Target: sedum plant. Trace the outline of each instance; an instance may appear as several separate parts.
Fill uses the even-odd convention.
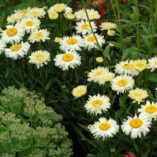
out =
[[[44,99],[40,97],[33,92],[29,92],[26,88],[17,89],[13,87],[10,87],[2,90],[0,98],[0,157],[12,157],[16,156],[21,157],[47,157],[45,156],[54,157],[70,157],[72,154],[71,144],[72,145],[71,141],[67,138],[68,134],[60,123],[62,117],[56,113],[54,111],[52,108],[45,106]]]

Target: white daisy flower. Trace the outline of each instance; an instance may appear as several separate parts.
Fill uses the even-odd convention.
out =
[[[129,95],[128,96],[134,101],[132,102],[137,102],[139,104],[145,100],[148,96],[148,95],[147,91],[142,89],[136,88],[137,89],[133,89],[129,91]]]
[[[98,13],[99,12],[93,9],[86,9],[89,19],[90,20],[96,20],[100,18],[100,14]],[[84,9],[80,9],[82,10],[77,10],[79,11],[75,12],[76,19],[79,20],[88,20],[87,17],[86,13]]]
[[[109,22],[103,22],[103,24],[102,22],[100,26],[101,30],[108,30],[117,29],[117,25],[115,23]]]
[[[133,76],[135,76],[139,74],[139,72],[135,67],[134,61],[130,60],[125,60],[127,61],[121,61],[120,63],[116,64],[115,68],[115,72],[119,74],[127,74]]]
[[[71,20],[75,19],[75,13],[74,15],[73,11],[71,7],[66,7],[64,15],[65,18]]]
[[[147,67],[147,61],[143,59],[140,60],[139,58],[138,60],[134,60],[134,64],[136,69],[140,72],[146,69]]]
[[[74,20],[75,18],[75,14],[71,12],[71,13],[64,14],[65,18],[69,20]]]
[[[38,68],[43,67],[45,63],[45,65],[47,65],[51,58],[50,57],[50,53],[47,51],[40,50],[33,52],[29,57],[29,63],[35,64],[37,67]]]
[[[63,71],[70,69],[68,68],[72,68],[73,69],[81,64],[81,59],[80,55],[75,52],[67,52],[63,54],[60,54],[56,55],[55,60],[54,58],[55,64],[55,65],[62,69],[63,70],[65,70]]]
[[[72,13],[73,11],[71,7],[67,6],[65,9],[65,14]]]
[[[112,89],[113,91],[117,91],[117,94],[122,93],[123,93],[128,90],[132,89],[134,85],[134,79],[130,76],[124,75],[120,75],[122,76],[118,76],[112,79],[111,84]]]
[[[29,12],[29,16],[36,18],[43,18],[44,17],[46,13],[44,9],[45,8],[41,8],[33,7],[35,8],[31,8]]]
[[[22,28],[16,25],[15,26],[11,25],[8,25],[6,29],[6,31],[5,29],[2,33],[2,38],[1,38],[4,42],[9,43],[17,43],[21,41],[24,35],[24,32]]]
[[[84,35],[87,34],[92,33],[89,22],[87,21],[82,20],[82,21],[76,23],[76,27],[75,28],[78,34],[79,33],[80,33]],[[94,32],[96,32],[97,28],[94,22],[91,22],[91,25]]]
[[[100,118],[99,121],[95,122],[94,124],[89,127],[89,129],[91,133],[96,139],[102,138],[104,140],[108,138],[110,138],[116,135],[119,130],[119,127],[116,121],[110,118],[108,121],[106,118]]]
[[[54,10],[56,12],[60,13],[65,11],[67,6],[66,4],[62,3],[58,3],[56,4],[51,7],[53,11]]]
[[[46,42],[44,41],[51,39],[49,37],[50,33],[45,29],[39,29],[41,30],[37,30],[33,31],[28,39],[31,43],[38,42],[42,42],[40,41],[44,42]]]
[[[23,19],[22,19],[21,23],[20,23],[27,33],[33,32],[34,30],[39,29],[40,25],[40,20],[36,19],[38,18],[32,18],[28,17]]]
[[[149,59],[148,62],[147,69],[150,69],[152,73],[155,69],[156,71],[157,65],[157,57],[156,56],[154,57]]]
[[[58,19],[59,15],[57,12],[53,11],[54,12],[51,12],[47,15],[49,15],[49,19],[54,20]]]
[[[7,17],[7,22],[11,24],[15,24],[14,23],[19,21],[23,18],[23,14],[22,14],[19,12],[12,14],[11,15]]]
[[[13,45],[9,48],[6,48],[5,51],[5,55],[9,58],[11,58],[15,60],[19,58],[23,58],[27,53],[30,47],[30,44],[27,42],[23,43],[22,41],[22,43],[18,43]]]
[[[96,34],[95,33],[95,37],[93,34],[88,34],[90,35],[86,35],[84,38],[84,47],[88,49],[89,50],[93,49],[94,48],[99,48],[97,44],[98,41],[99,45],[99,46],[103,47],[102,46],[105,42],[105,40],[103,36]]]
[[[15,13],[19,13],[23,15],[23,17],[29,16],[30,8],[28,7],[29,8],[19,10],[15,10]]]
[[[121,127],[123,132],[127,135],[128,135],[132,136],[130,137],[134,139],[139,137],[140,139],[142,136],[143,135],[144,136],[150,131],[151,123],[150,119],[149,119],[145,116],[141,114],[139,116],[135,116],[132,118],[133,117],[128,117],[128,119],[124,120],[124,121]]]
[[[18,22],[23,18],[27,16],[28,16],[30,9],[31,8],[26,8],[28,9],[16,10],[15,9],[14,13],[7,17],[7,21],[8,23],[12,23],[12,24],[16,22]]]
[[[147,101],[146,104],[147,105],[142,105],[140,109],[138,109],[138,112],[143,115],[144,115],[149,118],[152,119],[157,120],[157,103],[155,102],[151,102]]]
[[[0,54],[5,50],[6,44],[3,40],[0,39]]]
[[[96,62],[99,63],[103,63],[104,62],[104,58],[101,56],[97,57],[96,58]]]
[[[108,96],[98,94],[98,95],[91,96],[90,95],[88,100],[85,105],[86,106],[84,106],[87,112],[88,113],[98,115],[96,114],[101,114],[109,109],[110,107],[111,106],[109,97],[106,97]]]
[[[107,82],[111,81],[115,75],[113,75],[115,74],[111,72],[107,69],[109,68],[100,67],[98,67],[92,70],[88,73],[88,81],[91,82],[92,81],[100,84],[101,85],[106,83]]]
[[[81,97],[87,93],[87,86],[83,85],[80,85],[76,87],[72,90],[72,95],[76,98],[77,98]]]
[[[60,43],[60,49],[64,51],[80,51],[83,44],[82,38],[79,36],[75,35],[73,36],[69,36],[63,37],[61,42]]]

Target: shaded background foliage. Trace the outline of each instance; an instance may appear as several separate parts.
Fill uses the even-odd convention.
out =
[[[86,128],[87,124],[93,123],[94,117],[93,118],[86,114],[83,106],[88,96],[85,96],[84,98],[77,101],[71,96],[71,90],[76,86],[80,84],[86,84],[86,75],[82,75],[78,76],[78,74],[82,74],[83,71],[87,72],[91,69],[97,66],[97,64],[93,58],[101,53],[95,50],[90,52],[81,52],[82,59],[82,65],[74,70],[70,70],[64,73],[55,66],[53,61],[49,62],[49,67],[46,66],[38,70],[34,66],[29,64],[25,59],[14,61],[5,57],[4,55],[1,55],[0,60],[0,87],[3,88],[13,85],[17,87],[25,86],[30,90],[35,90],[41,93],[41,95],[45,97],[47,104],[54,107],[55,111],[63,115],[63,123],[65,126],[74,142],[74,152],[76,157],[80,157],[84,156],[90,152],[93,153],[100,152],[97,156],[101,157],[104,152],[110,151],[110,147],[106,145],[101,141],[94,140],[88,132]],[[141,1],[135,0],[130,1],[125,5],[117,3],[119,1],[108,0],[106,5],[108,14],[104,15],[102,19],[118,23],[118,32],[116,36],[110,38],[105,36],[107,43],[103,50],[103,54],[108,60],[110,69],[118,62],[125,59],[149,58],[154,55],[157,55],[156,40],[157,35],[156,31],[157,17],[157,1],[149,0],[145,0]],[[0,0],[0,27],[4,28],[6,21],[6,17],[16,9],[20,9],[28,7],[37,7],[50,6],[56,3],[63,2],[72,5],[71,0],[26,0]],[[57,36],[61,37],[68,33],[70,34],[74,31],[73,27],[73,22],[68,22],[62,18],[49,24],[45,21],[43,28],[49,28],[51,31],[51,40],[46,42],[46,44],[41,44],[37,47],[34,47],[34,50],[39,49],[45,49],[51,52],[52,58],[58,53],[58,45],[53,42],[54,38]],[[157,82],[157,74],[151,73],[144,73],[137,78],[138,80],[147,76],[146,84],[141,84],[142,82],[137,80],[138,86],[149,87],[148,91],[154,100],[155,94],[151,92]],[[112,102],[116,102],[118,106],[126,104],[125,96],[120,98],[110,95],[112,98]],[[90,95],[98,92],[103,93],[104,90],[109,90],[104,88],[100,89],[95,84],[89,87]],[[114,48],[107,46],[109,42],[115,44]],[[120,149],[124,146],[115,146],[111,140],[111,145]],[[126,116],[121,114],[122,111],[116,114],[120,115],[124,118]],[[81,5],[82,1],[76,1]],[[90,2],[88,0],[87,7]],[[149,146],[149,143],[145,146]],[[155,150],[155,147],[151,148]],[[123,150],[128,148],[123,148]]]

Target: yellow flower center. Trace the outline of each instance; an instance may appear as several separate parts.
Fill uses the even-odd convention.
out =
[[[146,112],[149,113],[153,113],[157,111],[157,107],[154,105],[149,105],[151,106],[147,106],[145,109]]]
[[[33,26],[34,22],[33,24],[33,21],[29,20],[30,21],[26,21],[25,25],[28,26]]]
[[[83,29],[88,30],[90,28],[89,24],[85,23],[80,27]]]
[[[133,69],[134,68],[134,64],[133,64],[127,63],[129,64],[125,64],[124,63],[123,68],[128,70],[130,69]]]
[[[122,79],[118,81],[117,84],[122,87],[126,86],[128,82],[126,79]]]
[[[135,118],[131,120],[130,123],[131,127],[136,128],[140,128],[138,127],[142,126],[143,122],[142,120],[138,118]]]
[[[20,50],[22,48],[22,44],[16,44],[10,47],[10,48],[12,52],[16,52]]]
[[[92,101],[92,106],[94,107],[98,107],[102,105],[103,103],[103,101],[99,99]]]
[[[67,43],[70,45],[74,45],[79,41],[77,39],[73,38],[69,38],[68,40],[67,38]]]
[[[90,42],[92,42],[96,41],[96,38],[94,36],[90,36],[86,39]]]
[[[102,71],[97,71],[95,74],[95,76],[99,76],[102,75]]]
[[[73,60],[74,58],[75,57],[71,54],[67,54],[69,53],[65,54],[62,56],[62,60],[66,62],[69,62]]]
[[[143,63],[137,63],[136,65],[141,68],[145,67],[145,64]]]
[[[13,27],[12,28],[8,28],[6,34],[7,32],[7,35],[11,37],[16,35],[18,32],[17,28]]]
[[[37,54],[36,56],[36,60],[40,62],[43,62],[41,61],[45,60],[45,56],[42,54]]]
[[[37,39],[41,39],[45,37],[44,36],[43,32],[37,32],[35,35],[35,36]]]
[[[155,61],[154,64],[157,65],[157,61]]]
[[[99,126],[99,129],[103,131],[109,130],[111,126],[108,122],[104,122],[103,124],[102,122]]]
[[[26,15],[28,12],[28,10],[26,9],[24,9],[20,11],[23,15]]]
[[[140,97],[142,96],[142,93],[140,92],[135,92],[135,96]]]

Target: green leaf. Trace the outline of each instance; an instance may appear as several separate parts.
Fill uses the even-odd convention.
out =
[[[104,58],[106,58],[110,61],[111,61],[110,54],[110,46],[108,46],[110,45],[106,46],[105,51],[104,49],[103,54]]]
[[[157,74],[149,73],[151,74],[147,75],[147,80],[149,80],[153,82],[156,82],[157,84]]]

